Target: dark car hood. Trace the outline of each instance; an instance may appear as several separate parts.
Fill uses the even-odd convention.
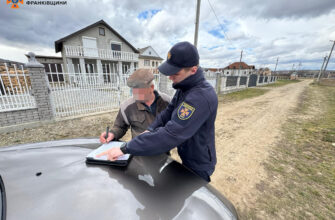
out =
[[[71,139],[73,140],[56,141],[0,148],[0,173],[5,184],[7,199],[7,219],[153,219],[236,219],[236,211],[229,201],[204,181],[186,168],[166,155],[162,155],[146,157],[133,157],[128,166],[124,168],[98,165],[89,165],[84,162],[87,154],[100,145],[97,139]]]

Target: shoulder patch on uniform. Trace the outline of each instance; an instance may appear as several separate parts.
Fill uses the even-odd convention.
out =
[[[196,109],[192,106],[184,102],[182,102],[179,107],[177,113],[179,119],[182,120],[186,120],[190,118],[195,110]]]

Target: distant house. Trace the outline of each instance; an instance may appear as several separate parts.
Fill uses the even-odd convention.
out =
[[[298,79],[298,75],[297,72],[293,72],[290,76],[290,79],[293,80],[297,80]]]
[[[104,21],[101,20],[97,22],[55,41],[55,53],[61,52],[64,69],[65,72],[87,73],[100,72],[110,72],[112,68],[120,74],[126,73],[129,68],[134,68],[138,66],[138,61],[139,51],[123,37]]]
[[[223,72],[223,69],[221,68],[201,68],[205,71],[216,72]]]
[[[10,66],[13,66],[14,64],[18,66],[25,65],[23,63],[15,61],[5,59],[1,59],[0,57],[0,65],[5,63]]]
[[[263,68],[260,68],[258,71],[259,76],[260,75],[267,76],[271,76],[272,75],[272,71],[267,67]]]
[[[44,65],[46,69],[46,72],[60,72],[62,71],[63,59],[62,57],[54,56],[39,55],[35,55],[36,60],[40,63]],[[24,55],[28,58],[29,58],[29,55],[27,54]],[[54,71],[49,71],[52,69]]]
[[[254,73],[255,73],[255,66],[253,65],[248,65],[244,62],[235,62],[231,64],[224,68],[224,75],[235,76],[245,76],[250,75]]]
[[[63,74],[59,74],[64,72],[63,58],[62,57],[54,56],[36,55],[35,57],[37,61],[45,66],[45,72],[47,73],[49,81],[51,82],[55,82],[64,81]],[[28,58],[30,58],[31,57],[27,54],[24,55]]]
[[[139,57],[139,61],[138,63],[139,68],[153,69],[157,69],[157,67],[161,64],[163,60],[151,46],[147,46],[147,47],[139,49],[138,49],[140,53]]]

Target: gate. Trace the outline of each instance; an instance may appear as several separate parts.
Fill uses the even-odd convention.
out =
[[[74,66],[68,66],[68,70],[78,70],[74,72],[64,72],[63,64],[54,68],[50,66],[46,68],[46,72],[49,84],[50,95],[54,116],[57,118],[103,112],[119,108],[120,103],[132,96],[131,90],[127,85],[127,79],[133,71],[128,66],[125,74],[119,75],[116,64],[102,64],[102,72],[96,72],[94,68],[87,67],[88,70],[93,68],[93,71],[84,73],[77,71],[81,68],[74,68]],[[159,74],[154,74],[155,78],[155,88],[158,88],[160,79]]]

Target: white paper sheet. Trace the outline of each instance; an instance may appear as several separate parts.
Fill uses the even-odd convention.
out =
[[[98,148],[94,150],[89,154],[88,153],[87,158],[95,159],[96,160],[107,161],[107,156],[105,155],[100,157],[96,157],[96,155],[97,155],[112,148],[116,147],[120,147],[124,142],[123,142],[112,141],[107,144],[104,144],[102,145]],[[131,154],[126,154],[121,156],[116,160],[128,160],[130,155]]]

